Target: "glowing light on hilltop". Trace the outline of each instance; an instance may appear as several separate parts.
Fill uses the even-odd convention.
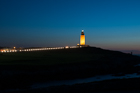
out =
[[[69,46],[65,46],[65,48],[69,48]]]
[[[3,53],[3,50],[0,51]]]

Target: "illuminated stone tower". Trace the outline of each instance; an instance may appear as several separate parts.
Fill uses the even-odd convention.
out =
[[[80,38],[80,45],[85,45],[85,39],[84,30],[82,30]]]

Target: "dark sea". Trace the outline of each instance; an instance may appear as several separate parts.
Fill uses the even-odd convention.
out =
[[[140,54],[133,54],[139,56],[140,56]]]

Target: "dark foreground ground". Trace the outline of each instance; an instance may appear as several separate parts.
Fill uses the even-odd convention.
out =
[[[57,91],[63,92],[67,91],[67,93],[76,92],[82,92],[86,93],[103,91],[103,92],[111,90],[112,91],[118,91],[123,90],[127,91],[128,89],[132,91],[139,91],[138,87],[136,86],[138,85],[140,80],[138,79],[134,79],[132,80],[130,79],[105,81],[97,83],[91,83],[83,84],[68,86],[64,86],[50,87],[42,89],[37,89],[31,90],[30,87],[32,84],[42,82],[46,82],[56,80],[65,80],[83,78],[91,77],[97,75],[114,74],[118,75],[118,73],[127,74],[135,73],[139,73],[140,69],[140,67],[134,67],[134,65],[139,64],[140,64],[140,57],[115,51],[104,50],[99,48],[91,47],[86,48],[68,49],[56,50],[44,51],[28,52],[8,53],[4,53],[0,54],[0,89],[2,92],[6,92],[6,90],[13,89],[21,89],[22,91],[16,93],[24,93],[24,92],[31,93],[54,93]],[[10,92],[15,93],[17,92],[8,91],[7,93]],[[134,85],[133,87],[131,86]]]
[[[10,92],[3,92],[6,93],[59,93],[57,92],[62,93],[140,93],[140,78],[134,78],[132,79],[120,79],[108,80],[97,82],[86,83],[82,84],[68,85],[56,86],[44,88],[34,89],[28,89]]]

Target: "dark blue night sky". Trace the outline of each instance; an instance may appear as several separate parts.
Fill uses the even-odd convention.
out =
[[[79,43],[81,30],[83,29],[85,33],[86,37],[86,44],[93,46],[110,49],[131,50],[140,50],[140,0],[0,0],[0,46],[5,46],[14,47],[12,46],[21,47],[45,47],[64,46],[68,45],[71,46],[75,45]]]

